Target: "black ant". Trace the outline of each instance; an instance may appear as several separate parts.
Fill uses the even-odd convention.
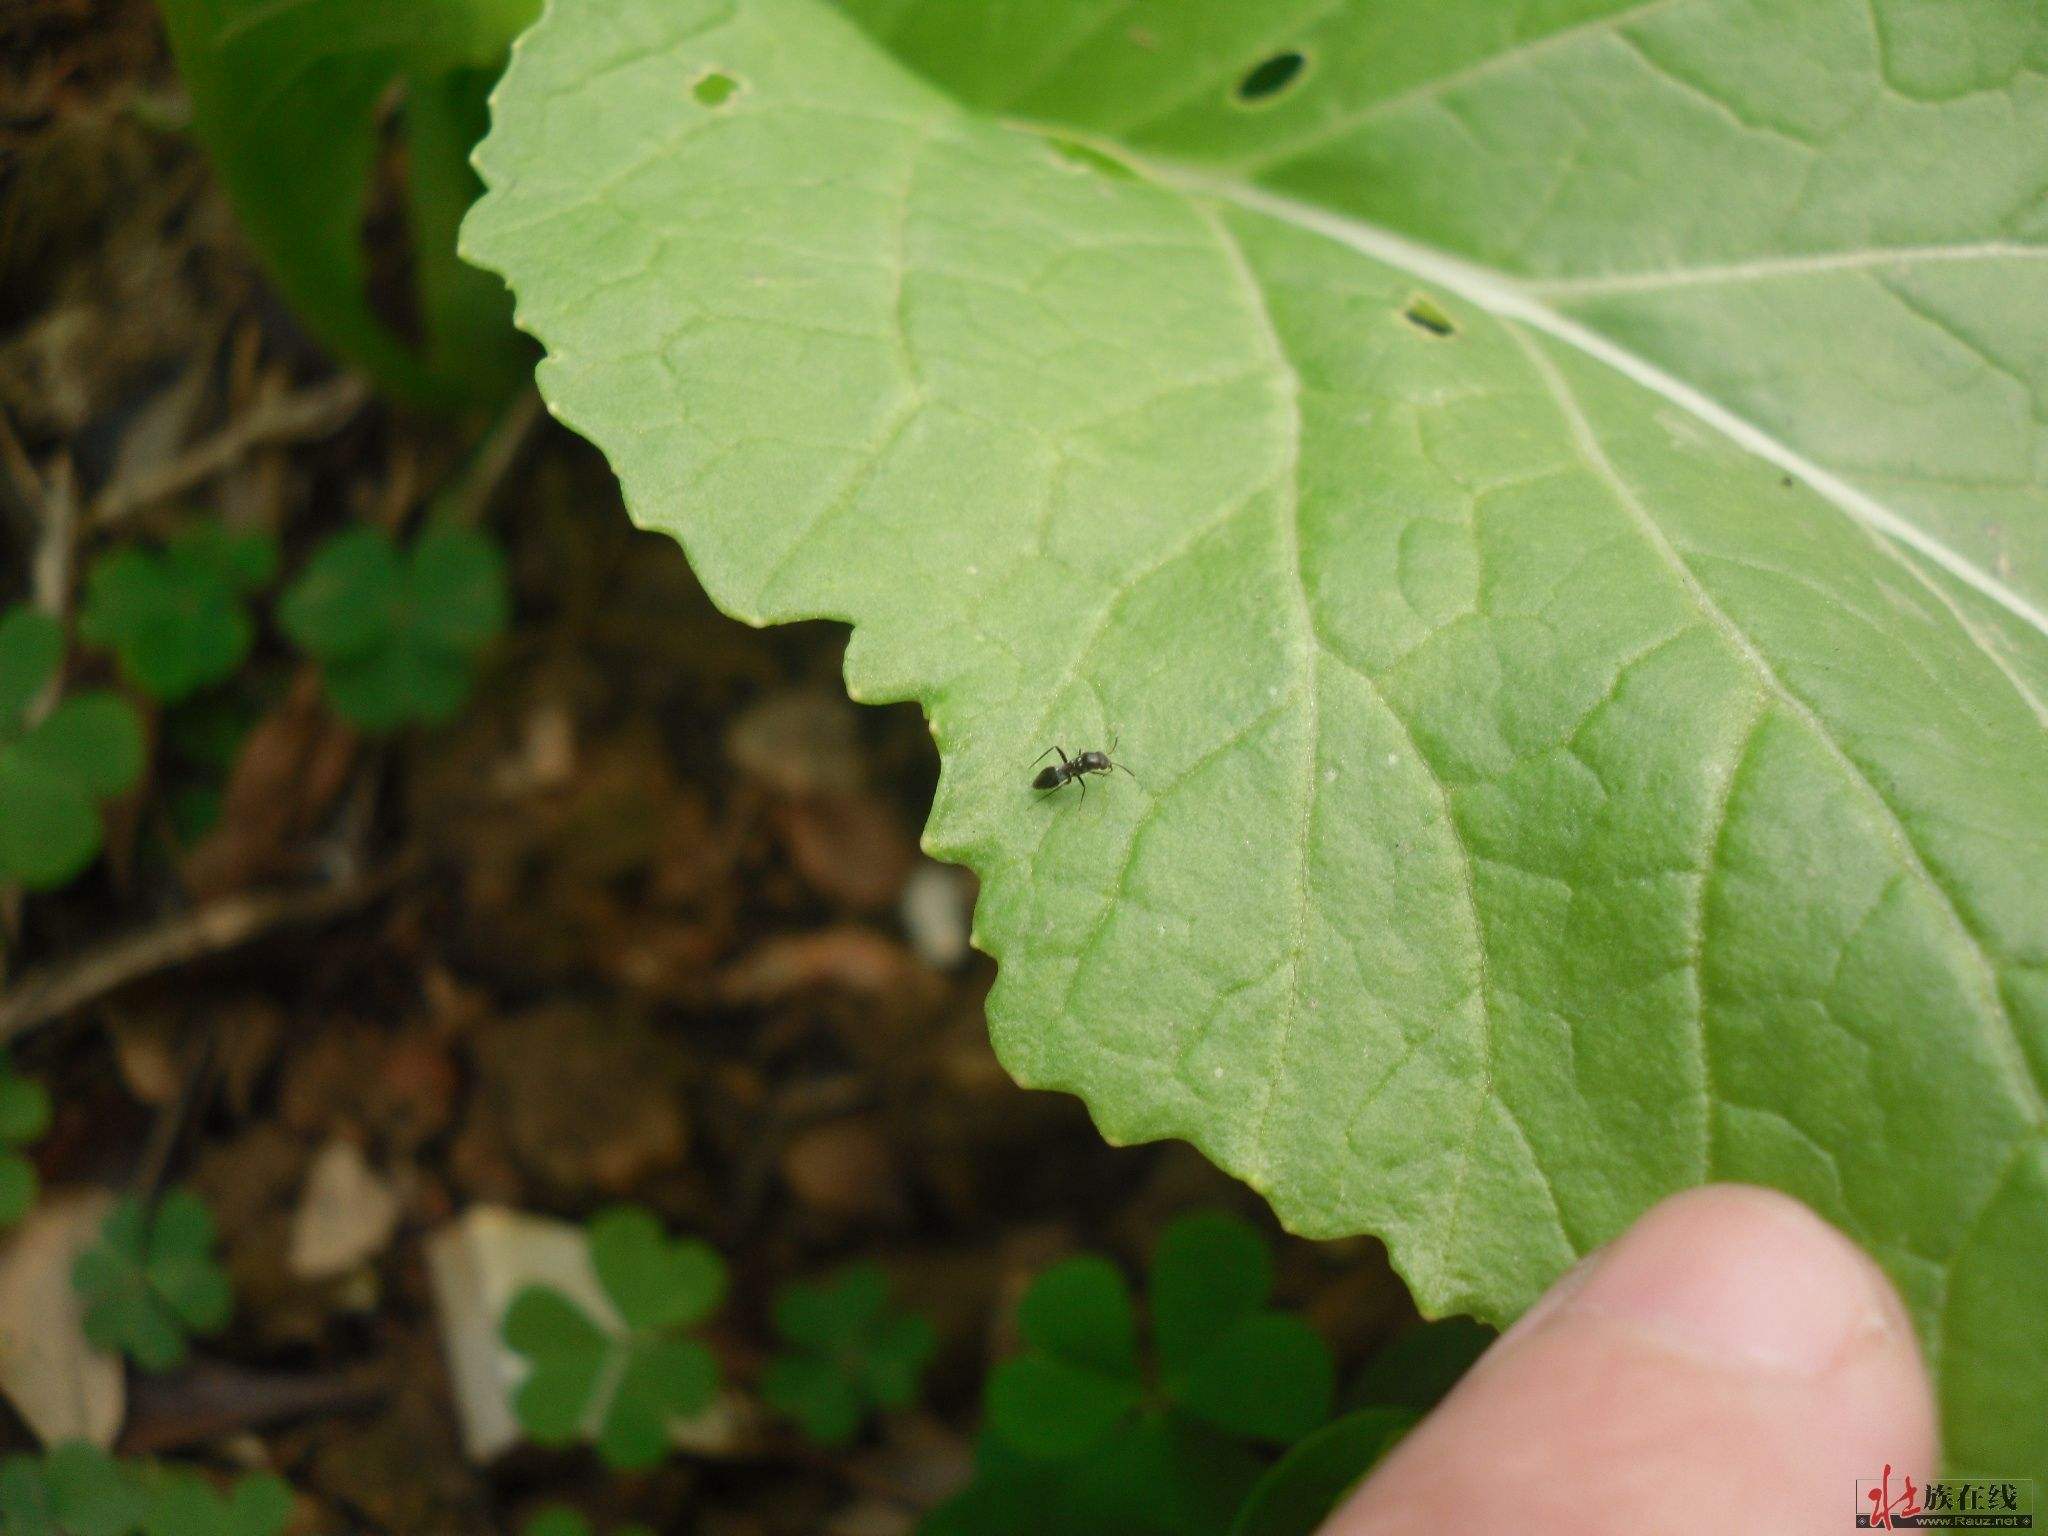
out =
[[[1114,762],[1109,754],[1117,749],[1117,737],[1113,736],[1109,751],[1087,750],[1069,760],[1062,747],[1054,746],[1038,756],[1034,763],[1056,751],[1061,759],[1060,764],[1047,766],[1033,778],[1031,788],[1044,791],[1055,791],[1071,781],[1079,781],[1084,803],[1086,791],[1084,775],[1093,774],[1107,775],[1114,769],[1121,769],[1135,779],[1135,774],[1122,764]]]

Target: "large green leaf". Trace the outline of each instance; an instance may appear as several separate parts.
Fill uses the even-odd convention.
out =
[[[300,314],[325,342],[409,397],[439,404],[502,393],[524,364],[497,285],[453,258],[454,231],[478,188],[464,160],[483,127],[483,94],[514,36],[540,9],[533,0],[161,0],[173,47],[192,101],[193,118],[253,243]],[[402,205],[408,244],[406,280],[381,309],[372,302],[363,228],[372,210],[381,118],[393,104],[404,143]]]
[[[977,940],[1002,963],[989,1015],[1003,1059],[1023,1082],[1079,1092],[1113,1140],[1184,1136],[1261,1190],[1297,1231],[1382,1233],[1423,1308],[1504,1320],[1661,1194],[1712,1178],[1791,1189],[1869,1246],[1903,1289],[1938,1372],[1951,1459],[1982,1473],[2048,1475],[2048,621],[2047,20],[2034,0],[1679,0],[1502,6],[1495,0],[1072,0],[1028,5],[862,0],[852,17],[812,0],[556,0],[500,85],[468,247],[512,282],[552,408],[608,452],[636,519],[681,537],[712,596],[747,620],[849,619],[851,691],[924,703],[945,761],[927,845],[982,875]],[[1042,799],[1026,788],[1034,753],[1109,745],[1135,773]]]

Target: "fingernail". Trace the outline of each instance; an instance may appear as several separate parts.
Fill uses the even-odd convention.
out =
[[[1709,1189],[1667,1203],[1594,1260],[1583,1280],[1559,1301],[1557,1311],[1615,1319],[1673,1349],[1737,1365],[1797,1375],[1816,1375],[1836,1362],[1854,1339],[1886,1331],[1903,1314],[1872,1263],[1828,1225],[1784,1197],[1751,1190]]]

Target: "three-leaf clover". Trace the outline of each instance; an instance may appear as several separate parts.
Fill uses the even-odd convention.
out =
[[[329,698],[339,715],[368,730],[389,730],[410,721],[436,722],[454,715],[468,694],[473,656],[505,628],[509,610],[504,563],[498,547],[480,533],[445,521],[432,524],[404,551],[380,530],[364,527],[339,533],[324,544],[280,603],[279,620],[289,637],[321,663]]]
[[[215,1231],[212,1216],[197,1195],[181,1190],[168,1193],[152,1212],[134,1197],[123,1198],[107,1216],[97,1244],[80,1255],[73,1269],[74,1287],[86,1303],[84,1326],[87,1337],[97,1348],[126,1354],[148,1371],[170,1370],[185,1359],[188,1334],[209,1334],[226,1326],[234,1303],[229,1283],[215,1256]]]
[[[726,1283],[725,1265],[713,1249],[692,1239],[670,1241],[651,1212],[622,1206],[601,1214],[590,1224],[588,1239],[592,1266],[620,1324],[594,1319],[558,1289],[530,1285],[514,1296],[503,1323],[503,1337],[510,1348],[527,1358],[531,1370],[514,1395],[514,1412],[531,1437],[543,1445],[567,1444],[591,1435],[605,1461],[619,1469],[651,1466],[666,1452],[670,1422],[699,1414],[712,1403],[718,1385],[717,1363],[708,1346],[682,1332],[707,1317],[721,1301]]]
[[[37,1190],[36,1168],[18,1149],[38,1139],[47,1130],[51,1114],[50,1098],[42,1083],[17,1075],[6,1053],[0,1051],[0,1228],[18,1221],[33,1204]]]
[[[557,1505],[544,1509],[530,1518],[521,1528],[521,1536],[595,1536],[594,1528],[586,1517],[569,1506]],[[611,1536],[654,1536],[649,1527],[635,1523],[612,1528]]]
[[[0,1464],[0,1536],[129,1536],[141,1526],[147,1507],[146,1496],[129,1469],[97,1447],[84,1442],[69,1442],[52,1447],[41,1457],[15,1455]]]
[[[811,1439],[826,1446],[849,1442],[872,1409],[905,1407],[915,1399],[919,1378],[937,1343],[936,1334],[928,1318],[888,1309],[888,1280],[878,1265],[850,1266],[832,1281],[784,1286],[774,1301],[773,1322],[776,1331],[792,1348],[771,1360],[761,1380],[761,1397],[772,1408],[794,1420]]]
[[[144,759],[143,731],[133,709],[116,695],[101,691],[80,692],[61,700],[39,723],[29,724],[29,710],[54,680],[64,650],[61,629],[50,616],[22,605],[0,614],[0,880],[12,878],[32,887],[56,887],[79,873],[97,853],[104,837],[96,802],[126,792],[140,776]]]
[[[175,702],[231,675],[247,655],[256,629],[243,599],[274,578],[278,547],[267,534],[233,532],[217,524],[205,524],[178,535],[159,553],[128,545],[101,556],[90,573],[79,629],[87,640],[116,652],[124,676],[139,689],[162,702]]]
[[[294,1502],[290,1487],[275,1475],[259,1474],[239,1478],[225,1494],[203,1477],[187,1471],[162,1472],[150,1488],[148,1509],[143,1524],[144,1536],[277,1536],[291,1517]]]
[[[1104,1258],[1082,1255],[1040,1275],[1020,1303],[1018,1322],[1026,1349],[992,1373],[976,1484],[934,1518],[933,1531],[1005,1533],[1057,1528],[1065,1532],[1219,1536],[1265,1468],[1260,1445],[1289,1445],[1328,1420],[1334,1395],[1334,1368],[1328,1347],[1305,1322],[1267,1307],[1274,1282],[1269,1254],[1253,1228],[1225,1215],[1183,1218],[1167,1230],[1153,1256],[1149,1287],[1154,1369],[1148,1373],[1141,1358],[1135,1305],[1120,1272]]]

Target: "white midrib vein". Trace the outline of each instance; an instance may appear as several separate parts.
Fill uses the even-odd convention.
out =
[[[1552,397],[1582,461],[1606,484],[1620,506],[1686,589],[1694,607],[1718,629],[1780,706],[1802,725],[1848,780],[1866,794],[1882,817],[1903,865],[1942,908],[1978,966],[1985,1010],[2001,1027],[1991,1043],[2026,1096],[2036,1126],[2048,1121],[2048,1109],[2015,1026],[2001,996],[1996,970],[1979,937],[1970,929],[1951,894],[1928,867],[1895,809],[1805,700],[1786,686],[1775,668],[1707,590],[1632,487],[1613,464],[1573,391],[1555,364],[1524,331],[1510,325],[1509,331]]]
[[[1178,162],[1136,155],[1120,144],[1101,143],[1095,146],[1165,187],[1229,203],[1316,233],[1436,285],[1492,314],[1550,336],[1602,362],[1696,418],[1743,449],[1792,474],[1861,525],[1883,536],[1878,543],[1903,545],[2048,638],[2048,611],[1877,500],[1696,388],[1542,302],[1534,290],[1493,271],[1371,223]],[[1084,142],[1085,135],[1011,119],[1011,127]],[[2010,668],[1973,630],[1972,638],[2010,678]],[[1918,576],[1918,568],[1902,558],[1901,565]],[[2028,700],[2039,716],[2039,700]]]

